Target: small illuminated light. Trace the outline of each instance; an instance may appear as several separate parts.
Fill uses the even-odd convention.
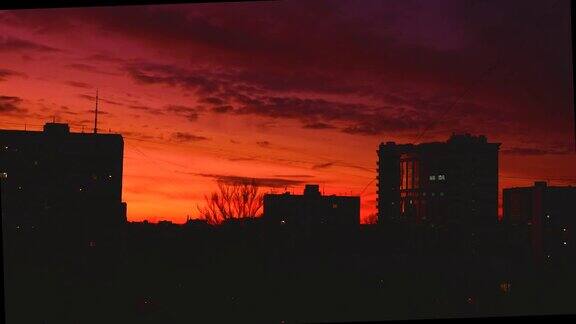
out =
[[[283,220],[281,220],[282,221],[280,222],[283,226],[286,222]]]
[[[566,247],[567,243],[566,240],[565,242],[564,240],[563,245],[565,245]]]
[[[112,177],[112,175],[108,175],[108,178],[111,179]]]
[[[548,214],[547,213],[546,218],[550,218],[550,215]]]
[[[332,207],[334,209],[338,208],[338,205],[337,204],[333,204]]]
[[[8,149],[8,146],[5,146],[5,149]]]
[[[433,181],[436,180],[436,176],[435,175],[431,175],[430,177],[429,175],[429,180]]]
[[[446,180],[446,179],[445,175],[438,175],[438,180]]]
[[[8,177],[7,173],[6,172],[2,172],[1,174],[0,172],[0,178],[4,178],[4,179]]]
[[[82,191],[84,189],[80,188],[79,187],[79,191]]]
[[[566,232],[566,228],[563,228],[562,231]]]
[[[20,190],[22,190],[22,187],[20,186],[17,188]]]

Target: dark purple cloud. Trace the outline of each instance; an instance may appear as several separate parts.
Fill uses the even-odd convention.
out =
[[[26,77],[27,76],[23,73],[16,71],[8,69],[0,68],[0,81],[4,81],[8,78],[16,76],[22,77]]]
[[[59,49],[31,41],[26,40],[18,38],[7,36],[0,36],[0,52],[6,52],[35,53],[51,53],[62,52]]]
[[[189,121],[195,121],[198,119],[199,115],[199,110],[201,109],[186,106],[176,105],[169,105],[164,108],[166,112],[175,114],[175,115],[186,118]]]
[[[176,132],[172,134],[172,138],[177,141],[180,142],[193,142],[204,141],[209,140],[209,138],[185,132]]]
[[[8,96],[0,95],[0,113],[7,114],[14,114],[23,113],[27,111],[26,109],[21,107],[23,100],[22,98],[14,96]]]
[[[143,63],[125,60],[117,53],[98,54],[90,60],[119,65],[134,80],[142,84],[153,84],[176,87],[195,94],[214,113],[247,114],[300,120],[305,128],[329,130],[335,128],[350,134],[371,136],[404,133],[450,133],[454,128],[531,139],[545,133],[555,141],[572,133],[572,104],[569,1],[523,1],[363,1],[361,5],[354,1],[336,1],[248,3],[72,9],[53,11],[25,11],[5,13],[0,21],[41,33],[66,34],[74,27],[96,29],[103,34],[130,40],[181,62],[186,59],[190,64]],[[330,99],[318,99],[320,95],[339,95]],[[352,104],[354,98],[366,99],[360,104]],[[95,72],[84,64],[75,67]]]
[[[277,188],[281,188],[293,186],[298,186],[303,184],[307,181],[303,180],[288,179],[276,177],[270,178],[258,178],[239,176],[232,175],[212,174],[196,173],[195,175],[204,177],[211,178],[218,182],[222,182],[228,184],[233,184],[244,183],[254,181],[257,185],[262,187]]]

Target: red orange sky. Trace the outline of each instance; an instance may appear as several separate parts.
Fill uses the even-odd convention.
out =
[[[90,131],[96,87],[100,94],[100,131],[121,132],[125,137],[124,187],[123,198],[128,204],[128,220],[171,220],[178,223],[197,214],[196,205],[202,204],[202,196],[215,188],[215,181],[246,177],[257,178],[267,190],[301,192],[304,183],[319,183],[326,194],[362,194],[362,218],[375,212],[375,188],[376,148],[381,141],[414,142],[445,140],[453,131],[486,135],[490,141],[503,143],[500,158],[500,187],[529,185],[536,180],[548,180],[556,186],[576,183],[569,2],[529,1],[287,1],[283,2],[200,4],[97,8],[16,10],[0,12],[0,127],[7,129],[36,129],[53,118],[70,123],[74,131]]]

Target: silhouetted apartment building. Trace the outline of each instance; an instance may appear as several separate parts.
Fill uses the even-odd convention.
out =
[[[360,197],[354,196],[341,196],[331,195],[325,196],[320,193],[318,185],[306,185],[304,191],[303,195],[296,195],[288,193],[276,194],[266,194],[264,197],[264,217],[269,221],[275,224],[286,226],[302,226],[307,227],[319,225],[324,225],[340,227],[359,227],[360,217]]]
[[[508,188],[503,190],[503,223],[514,227],[526,229],[532,254],[536,261],[547,261],[552,262],[560,260],[570,260],[576,257],[574,237],[576,210],[576,187],[568,186],[548,186],[546,182],[540,180],[531,187]]]
[[[450,224],[488,224],[497,222],[498,204],[498,161],[499,143],[489,143],[485,136],[453,135],[445,142],[436,142],[417,144],[397,144],[393,142],[381,143],[378,152],[378,182],[377,187],[378,219],[380,223],[404,221],[411,223]]]
[[[84,234],[89,246],[94,247],[101,243],[93,241],[88,234],[103,227],[115,226],[126,222],[126,204],[122,202],[123,139],[120,134],[71,133],[68,124],[54,123],[47,123],[41,131],[0,130],[0,172],[6,175],[2,189],[2,212],[5,224],[23,230],[33,228],[38,229],[45,228],[64,230],[75,229]]]

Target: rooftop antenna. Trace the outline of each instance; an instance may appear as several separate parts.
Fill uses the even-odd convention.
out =
[[[98,89],[96,89],[96,94],[95,111],[94,128],[94,134],[97,134],[97,130],[98,112]]]

